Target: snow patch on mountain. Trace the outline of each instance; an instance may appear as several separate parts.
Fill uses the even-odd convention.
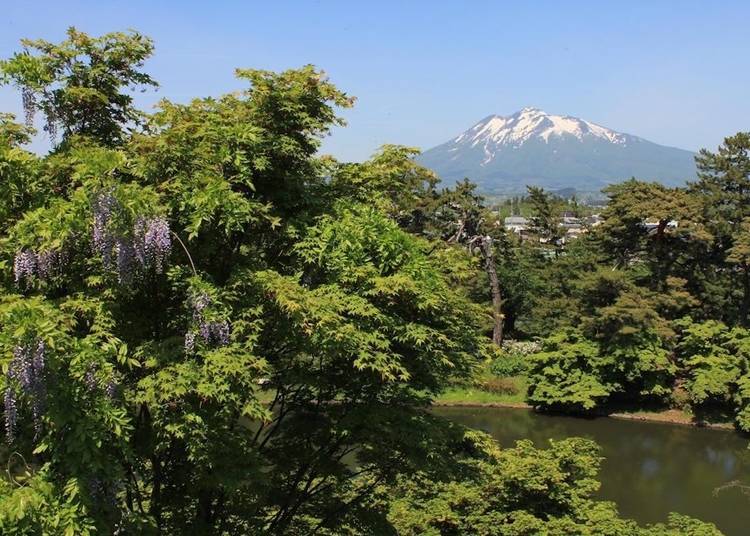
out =
[[[528,107],[510,116],[491,115],[479,122],[453,140],[458,145],[482,146],[485,157],[483,164],[489,163],[494,157],[496,150],[501,146],[519,147],[528,141],[536,138],[548,143],[552,137],[571,136],[581,141],[590,137],[602,139],[611,143],[626,146],[628,142],[638,138],[617,132],[594,123],[573,117],[549,114],[537,108]]]

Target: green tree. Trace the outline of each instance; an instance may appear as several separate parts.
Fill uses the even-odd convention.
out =
[[[595,443],[582,439],[551,440],[546,449],[535,448],[530,441],[519,441],[514,447],[501,449],[483,434],[476,432],[466,432],[450,453],[452,468],[439,474],[434,471],[421,471],[388,492],[395,496],[388,513],[397,534],[443,536],[462,534],[480,534],[492,536],[515,536],[535,534],[564,535],[628,535],[637,536],[720,535],[713,525],[672,514],[668,523],[641,528],[632,521],[620,518],[613,503],[593,500],[592,496],[600,486],[595,479],[600,461]]]
[[[484,345],[477,323],[479,311],[451,280],[456,269],[449,255],[431,255],[432,245],[403,231],[381,208],[385,201],[364,205],[338,195],[327,179],[332,163],[314,156],[323,135],[338,122],[334,108],[352,102],[311,66],[282,73],[244,70],[237,74],[251,86],[243,93],[181,105],[163,102],[146,129],[128,136],[117,109],[103,107],[94,131],[74,113],[55,116],[70,138],[39,167],[16,146],[24,140],[21,129],[4,122],[2,142],[17,195],[7,195],[8,209],[23,212],[6,226],[0,242],[3,294],[0,304],[0,349],[7,439],[14,450],[0,453],[13,471],[0,496],[0,526],[5,534],[50,532],[217,533],[307,533],[317,528],[334,531],[376,487],[412,470],[414,459],[424,455],[415,423],[425,418],[427,401],[454,377],[468,376]],[[110,41],[75,34],[75,41],[96,47]],[[36,184],[54,184],[67,177],[66,187],[37,190]],[[107,79],[93,77],[86,82],[109,89]],[[391,192],[378,186],[371,194],[385,200]],[[60,89],[78,88],[76,79]]]
[[[415,162],[414,158],[419,152],[416,148],[392,145],[385,145],[368,161],[361,163],[339,164],[332,175],[332,182],[337,196],[349,197],[359,202],[383,202],[383,209],[405,229],[410,232],[432,238],[437,238],[441,230],[436,228],[434,218],[440,197],[436,188],[438,179],[435,173]]]
[[[676,323],[679,334],[679,341],[676,347],[676,353],[682,369],[682,383],[690,398],[690,402],[695,412],[699,414],[716,409],[727,410],[735,415],[738,427],[745,431],[749,430],[750,399],[748,389],[750,374],[750,333],[745,329],[740,327],[730,328],[720,322],[713,320],[697,323],[685,318]]]
[[[38,204],[44,194],[45,184],[41,182],[41,163],[39,158],[21,146],[29,142],[33,131],[29,128],[18,124],[13,121],[13,116],[9,114],[0,114],[0,233],[5,231],[27,209]]]
[[[690,188],[702,199],[703,215],[707,228],[714,238],[712,256],[717,273],[721,273],[727,264],[738,269],[730,271],[731,277],[726,284],[716,290],[722,295],[728,295],[727,300],[731,306],[738,300],[740,307],[731,307],[736,313],[736,317],[744,326],[750,322],[750,267],[738,250],[732,250],[736,238],[742,235],[743,221],[750,216],[750,133],[740,132],[734,136],[726,138],[716,153],[703,149],[696,158],[698,170],[698,179]],[[739,288],[739,300],[733,299],[733,287]]]
[[[45,118],[45,129],[53,139],[61,128],[64,140],[75,134],[90,137],[100,143],[109,145],[121,142],[126,132],[139,124],[142,116],[133,105],[133,97],[124,91],[129,87],[148,87],[157,85],[151,77],[140,70],[153,51],[153,41],[136,32],[106,34],[100,37],[92,37],[71,27],[67,32],[67,40],[57,44],[42,40],[22,40],[23,51],[0,63],[0,82],[11,83],[21,90],[27,123],[31,122],[36,111],[41,111]]]
[[[528,186],[528,199],[532,208],[531,225],[530,230],[542,241],[555,247],[562,236],[562,232],[559,225],[560,221],[560,217],[559,210],[552,195],[547,192],[542,188],[533,186]]]
[[[578,331],[570,329],[552,335],[544,341],[541,352],[532,356],[529,370],[530,384],[527,400],[535,406],[550,409],[566,409],[576,411],[586,411],[591,410],[605,402],[611,393],[620,387],[611,381],[610,370],[613,364],[611,357],[601,354],[597,343],[588,339]]]
[[[445,190],[440,197],[437,213],[438,222],[449,231],[443,235],[449,243],[461,244],[468,247],[470,251],[479,253],[487,279],[487,285],[491,299],[492,323],[492,340],[497,347],[502,344],[504,327],[503,300],[500,281],[497,270],[497,244],[507,245],[507,237],[501,227],[498,218],[485,209],[482,198],[475,193],[476,185],[465,179],[457,184],[455,190]]]
[[[651,289],[663,291],[667,278],[679,272],[679,265],[689,253],[687,246],[693,241],[704,241],[710,238],[696,219],[700,209],[699,199],[680,188],[669,188],[657,183],[649,183],[632,179],[625,182],[610,186],[606,190],[610,200],[602,214],[605,222],[594,230],[603,252],[616,266],[624,268],[637,263],[643,263],[649,268],[652,278]]]

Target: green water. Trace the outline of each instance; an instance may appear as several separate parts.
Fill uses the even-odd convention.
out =
[[[489,433],[503,445],[510,446],[518,439],[532,439],[537,446],[545,445],[549,439],[579,436],[592,439],[600,445],[604,458],[600,474],[601,488],[598,497],[616,502],[622,515],[644,523],[666,521],[668,512],[674,511],[715,523],[728,536],[750,535],[750,497],[743,495],[739,489],[730,489],[715,495],[714,489],[735,479],[750,485],[750,455],[748,439],[729,431],[713,430],[674,425],[603,418],[591,419],[541,415],[528,410],[485,408],[436,408],[435,412],[452,420]]]

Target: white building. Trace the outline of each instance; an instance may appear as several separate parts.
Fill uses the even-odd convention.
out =
[[[504,219],[504,228],[517,234],[519,234],[527,229],[529,225],[529,221],[527,218],[520,216],[509,216]]]

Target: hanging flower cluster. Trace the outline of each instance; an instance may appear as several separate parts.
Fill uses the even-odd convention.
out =
[[[116,271],[120,284],[130,284],[141,270],[151,269],[158,273],[162,273],[167,260],[171,252],[171,232],[167,220],[162,217],[143,218],[139,217],[136,221],[130,234],[126,235],[117,231],[111,221],[122,208],[111,190],[98,195],[93,205],[94,218],[93,231],[93,244],[96,251],[101,255],[105,268]]]
[[[96,363],[92,363],[88,367],[84,376],[84,383],[88,392],[93,393],[98,392],[102,385],[102,382],[98,376],[97,372],[99,368]],[[113,379],[109,379],[104,385],[104,389],[103,390],[106,396],[110,399],[114,399],[117,393],[117,385]]]
[[[169,224],[164,218],[158,217],[150,219],[139,218],[136,222],[134,232],[134,252],[137,259],[142,266],[147,267],[152,267],[158,273],[162,273],[171,250],[171,240]]]
[[[100,253],[105,266],[110,266],[112,262],[112,256],[116,243],[116,236],[110,231],[111,227],[110,223],[114,217],[115,213],[119,211],[121,207],[111,190],[98,195],[94,201],[93,206],[94,219],[93,228],[93,241],[94,249]]]
[[[4,405],[5,427],[6,438],[8,443],[12,443],[14,439],[14,434],[17,421],[17,402],[16,393],[14,389],[10,387],[7,387],[4,394]]]
[[[36,113],[40,108],[37,98],[33,90],[28,88],[21,89],[22,97],[22,105],[24,112],[26,126],[33,127],[34,119]],[[45,111],[45,123],[43,128],[49,135],[51,140],[55,142],[57,138],[57,130],[58,116],[55,112],[53,107]]]
[[[94,392],[98,389],[99,385],[99,381],[96,373],[97,367],[93,365],[90,365],[87,370],[84,376],[84,383],[86,387],[89,392]]]
[[[13,356],[7,372],[7,385],[4,396],[5,431],[8,442],[13,442],[17,423],[18,403],[18,394],[24,396],[31,404],[35,430],[38,434],[41,430],[41,417],[43,413],[46,396],[46,388],[44,379],[46,346],[42,340],[36,340],[23,344],[17,345],[14,349]]]
[[[17,252],[14,261],[14,270],[15,282],[20,285],[23,282],[30,283],[35,276],[39,279],[44,280],[58,272],[60,267],[65,261],[65,256],[63,252],[54,250],[46,250],[38,253],[32,250],[26,249]]]
[[[206,318],[205,312],[211,303],[211,298],[205,293],[199,293],[191,299],[192,314],[194,323],[198,326],[198,334],[192,331],[185,334],[185,349],[187,353],[194,353],[198,335],[207,344],[217,346],[223,346],[229,344],[230,340],[231,326],[227,320],[210,320]]]
[[[24,112],[25,123],[27,127],[33,127],[34,118],[37,107],[36,97],[34,93],[31,89],[25,87],[21,90],[22,98],[22,105]]]
[[[106,383],[104,391],[108,398],[112,400],[117,396],[118,388],[118,384],[113,380],[111,379]]]

